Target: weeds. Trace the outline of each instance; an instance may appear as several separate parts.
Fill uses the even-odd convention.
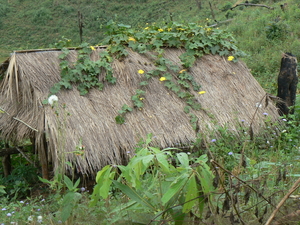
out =
[[[267,127],[263,133],[251,141],[242,122],[241,130],[233,132],[224,127],[218,129],[222,136],[206,138],[199,137],[192,146],[187,146],[183,149],[171,148],[161,150],[150,146],[151,136],[140,143],[127,166],[115,165],[109,165],[105,167],[97,174],[95,187],[92,196],[85,192],[85,188],[79,188],[79,179],[74,183],[67,177],[58,174],[56,180],[45,181],[54,193],[43,199],[8,200],[3,197],[1,207],[2,223],[25,221],[29,224],[37,224],[42,218],[43,224],[59,223],[72,224],[80,223],[95,224],[120,224],[125,221],[129,224],[155,224],[159,223],[173,224],[175,220],[177,224],[195,223],[211,224],[215,223],[220,224],[238,222],[242,224],[263,224],[286,192],[287,187],[291,187],[299,173],[299,143],[296,137],[299,133],[298,121],[291,120],[299,115],[299,110],[295,109],[295,114],[289,118],[282,118],[282,122],[286,123],[285,129],[274,133],[274,129]],[[292,212],[295,205],[292,199],[286,199],[285,205],[280,209],[287,213]],[[206,141],[205,148],[200,146]],[[85,218],[89,214],[89,221]],[[236,133],[240,134],[238,139]],[[266,124],[268,120],[266,115]]]

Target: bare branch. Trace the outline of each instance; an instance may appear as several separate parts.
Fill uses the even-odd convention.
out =
[[[233,7],[230,8],[230,10],[232,10],[237,7],[240,6],[254,6],[261,7],[265,7],[272,10],[275,8],[265,5],[259,4],[245,3],[240,3],[242,4],[238,4]]]
[[[0,107],[0,113],[3,113],[1,112],[8,114],[6,115],[11,115],[9,113],[4,110],[4,109]]]
[[[23,121],[15,117],[12,118],[22,123],[33,130],[37,132],[38,132],[38,130],[32,127]]]
[[[36,167],[33,161],[28,158],[30,157],[26,157],[28,156],[18,147],[15,148],[19,151],[19,154],[20,152],[22,156],[30,163],[34,166]]]
[[[266,225],[272,224],[271,223],[276,214],[279,210],[280,208],[289,197],[292,193],[298,189],[300,184],[300,177],[293,185],[290,189],[289,191],[284,197],[278,204],[265,224]]]

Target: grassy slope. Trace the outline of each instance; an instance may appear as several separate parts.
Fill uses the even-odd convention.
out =
[[[40,1],[36,0],[11,0],[0,3],[0,27],[1,31],[0,48],[0,60],[6,58],[10,52],[17,49],[46,48],[64,36],[73,40],[74,45],[79,45],[79,38],[77,14],[79,10],[84,15],[84,41],[94,44],[100,44],[103,37],[103,29],[101,25],[112,19],[118,22],[135,26],[144,26],[148,23],[159,21],[170,21],[171,17],[174,21],[185,22],[196,22],[200,24],[214,24],[208,0],[202,0],[202,10],[198,8],[195,0],[184,0],[180,1],[172,0],[121,0],[71,0],[67,1],[51,0]],[[282,1],[270,0],[256,2],[274,7],[274,11],[263,7],[238,7],[233,10],[223,10],[235,4],[235,0],[228,1],[216,0],[211,1],[215,16],[218,21],[233,19],[231,22],[222,24],[221,28],[228,29],[234,33],[240,48],[248,53],[248,57],[243,59],[251,69],[253,73],[269,92],[273,92],[276,88],[276,78],[280,64],[281,53],[288,51],[300,56],[298,49],[300,44],[298,39],[300,32],[298,20],[300,16],[300,9],[295,0]],[[277,28],[281,29],[274,39],[266,38],[266,27],[272,23]],[[280,8],[280,4],[288,2],[288,8],[284,13]],[[206,17],[210,19],[207,23]]]
[[[163,2],[159,1],[149,1],[145,3],[137,3],[133,0],[129,1],[119,1],[115,0],[111,1],[92,1],[84,0],[86,1],[75,0],[61,3],[61,1],[53,0],[38,1],[26,0],[11,0],[10,2],[0,3],[0,13],[2,12],[0,24],[1,32],[0,48],[9,51],[20,49],[47,47],[63,36],[72,39],[76,45],[79,44],[79,38],[77,14],[79,10],[83,14],[85,26],[84,31],[84,40],[93,44],[99,43],[103,35],[100,25],[105,23],[111,19],[125,24],[136,25],[154,22],[158,20],[169,20],[169,13],[174,13],[178,18],[178,13],[182,14],[188,9],[190,13],[195,10],[195,6],[190,10],[188,5],[196,4],[191,0],[184,1],[176,4],[172,1]]]

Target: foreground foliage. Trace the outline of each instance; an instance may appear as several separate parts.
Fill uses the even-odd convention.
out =
[[[236,133],[223,127],[218,128],[222,136],[198,137],[193,144],[186,146],[179,145],[175,148],[159,149],[151,146],[151,139],[156,138],[149,135],[145,141],[141,141],[135,150],[126,153],[132,156],[127,166],[117,165],[108,165],[98,172],[95,185],[91,194],[87,192],[85,187],[80,186],[79,182],[58,173],[51,181],[41,180],[49,185],[48,191],[44,189],[39,191],[47,196],[39,198],[8,198],[3,195],[1,199],[1,222],[5,224],[12,222],[35,224],[39,223],[48,224],[58,223],[71,224],[132,224],[192,224],[220,224],[238,222],[242,224],[264,224],[273,210],[299,176],[299,142],[298,138],[300,131],[298,122],[294,120],[299,114],[299,110],[296,106],[296,114],[290,118],[281,118],[287,127],[283,130],[266,129],[252,141],[244,126],[237,132],[241,135],[237,138]],[[281,209],[286,215],[294,211],[296,203],[293,198],[289,198]]]
[[[144,224],[151,222],[164,220],[165,221],[174,220],[182,223],[196,205],[197,216],[202,217],[203,209],[205,200],[209,200],[211,195],[215,189],[213,186],[213,176],[212,172],[207,164],[208,159],[206,154],[196,158],[190,157],[186,152],[172,153],[181,149],[172,148],[161,150],[148,146],[151,140],[150,135],[145,143],[146,147],[139,149],[131,159],[127,166],[106,166],[97,174],[96,179],[97,184],[91,197],[91,206],[95,206],[99,199],[108,199],[111,185],[113,190],[118,189],[130,200],[125,204],[115,209],[114,212],[120,211],[124,218],[129,218],[128,222],[135,221]],[[142,209],[143,207],[143,218],[138,214],[133,213]],[[122,172],[116,176],[117,168]],[[117,200],[125,199],[119,195]],[[108,221],[112,223],[117,221]]]

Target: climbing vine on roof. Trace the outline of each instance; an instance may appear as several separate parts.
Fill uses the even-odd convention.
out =
[[[197,110],[201,110],[201,105],[190,90],[194,90],[200,94],[206,93],[201,89],[201,85],[196,83],[193,76],[188,72],[190,67],[192,67],[196,59],[206,54],[215,54],[228,57],[229,61],[236,62],[244,53],[238,50],[235,44],[236,42],[231,33],[221,29],[203,26],[195,23],[181,24],[176,22],[172,22],[165,24],[147,24],[145,27],[137,29],[128,25],[120,24],[110,21],[106,27],[106,37],[102,44],[108,47],[100,53],[100,59],[96,61],[90,60],[90,55],[97,46],[89,46],[86,42],[79,46],[77,62],[70,64],[66,59],[70,50],[65,47],[62,48],[61,61],[60,65],[61,69],[61,81],[52,87],[51,92],[56,93],[62,88],[72,88],[72,83],[76,84],[81,95],[87,94],[90,88],[98,87],[101,91],[105,83],[114,84],[118,81],[114,76],[111,64],[115,58],[120,58],[128,56],[128,48],[141,54],[148,52],[155,53],[156,58],[154,64],[157,68],[146,72],[142,70],[136,71],[144,75],[146,79],[140,83],[140,87],[132,97],[133,107],[142,109],[145,95],[144,87],[148,85],[148,80],[154,78],[159,79],[163,83],[165,87],[177,94],[178,97],[185,100],[186,104],[184,111],[190,114],[191,121],[195,130],[195,115],[190,113],[191,109]],[[180,56],[181,64],[180,67],[164,57],[164,49],[169,47],[186,49],[184,53]],[[124,104],[115,119],[118,124],[123,124],[125,121],[125,114],[133,110],[133,108]],[[99,81],[98,76],[104,69],[106,76],[104,81]],[[67,38],[64,42],[68,42]],[[59,43],[60,47],[63,44]]]

